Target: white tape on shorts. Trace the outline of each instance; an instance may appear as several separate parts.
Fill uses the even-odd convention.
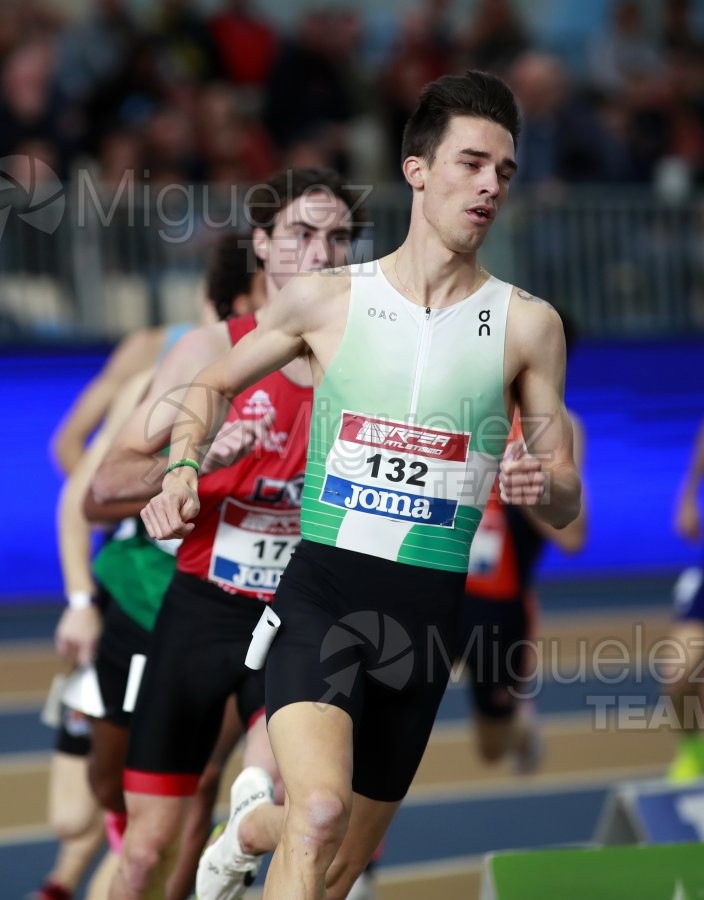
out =
[[[131,658],[130,665],[122,710],[131,714],[134,710],[146,660],[145,654],[133,654]]]
[[[281,624],[280,617],[267,605],[252,633],[252,637],[245,660],[245,665],[254,670],[260,670],[264,666],[269,649]]]

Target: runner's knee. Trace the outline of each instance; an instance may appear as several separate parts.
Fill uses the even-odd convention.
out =
[[[166,835],[155,830],[130,836],[128,828],[127,837],[123,846],[122,855],[122,868],[125,879],[130,889],[138,893],[145,891],[148,887],[152,873],[176,852],[176,844],[169,841]]]
[[[62,841],[83,838],[98,821],[96,809],[64,808],[62,809],[53,809],[50,818],[50,826],[57,838]]]
[[[344,836],[351,811],[351,799],[345,800],[337,791],[318,788],[310,793],[299,805],[292,804],[289,816],[289,824],[301,834],[314,853],[330,846],[339,846]]]

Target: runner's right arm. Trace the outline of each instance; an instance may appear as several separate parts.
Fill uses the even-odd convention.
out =
[[[320,290],[321,276],[301,276],[290,281],[277,297],[261,311],[257,328],[245,336],[223,357],[200,372],[186,394],[171,431],[169,464],[186,458],[201,464],[220,428],[233,398],[245,389],[299,356],[306,348],[305,334],[313,319],[310,312],[316,292]],[[195,527],[189,522],[198,514],[197,475],[195,468],[184,466],[175,469],[164,477],[162,489],[142,511],[142,518],[149,533],[154,538],[185,536]]]

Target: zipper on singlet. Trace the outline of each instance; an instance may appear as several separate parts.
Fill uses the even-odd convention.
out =
[[[413,420],[416,414],[421,380],[428,353],[428,342],[430,327],[430,321],[431,311],[430,307],[426,307],[424,316],[421,327],[421,334],[418,348],[409,414],[409,418]]]

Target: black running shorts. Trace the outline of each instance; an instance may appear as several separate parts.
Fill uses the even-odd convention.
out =
[[[252,632],[263,611],[262,602],[249,597],[227,593],[215,585],[191,575],[177,572],[166,592],[156,623],[131,725],[125,776],[125,789],[143,793],[186,796],[192,795],[217,739],[227,696],[236,692],[241,721],[247,726],[264,706],[264,675],[245,667],[244,662]]]
[[[87,757],[91,749],[90,736],[90,720],[83,714],[63,706],[61,712],[61,722],[57,731],[55,746],[56,752],[79,757]]]
[[[329,703],[348,712],[354,723],[353,791],[375,800],[392,802],[403,799],[421,761],[448,678],[456,642],[465,576],[386,560],[360,553],[303,540],[286,568],[275,597],[274,608],[283,622],[270,650],[266,670],[267,717],[286,705],[302,701]]]

